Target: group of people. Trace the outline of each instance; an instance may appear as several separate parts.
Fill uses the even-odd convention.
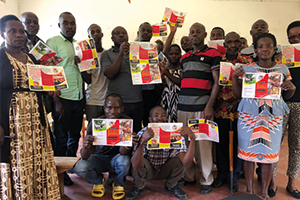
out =
[[[163,83],[147,85],[132,85],[129,51],[128,34],[124,27],[118,26],[113,29],[111,35],[113,46],[109,49],[103,49],[102,44],[103,33],[100,25],[92,24],[87,28],[88,37],[95,41],[100,67],[89,71],[80,72],[77,65],[81,60],[75,56],[73,45],[76,28],[76,18],[69,12],[63,12],[59,17],[60,34],[47,40],[46,44],[65,60],[60,64],[64,69],[69,89],[51,92],[35,92],[29,90],[26,64],[40,64],[29,52],[40,39],[37,35],[39,28],[38,16],[31,12],[24,12],[19,19],[11,14],[0,18],[0,33],[5,42],[0,50],[0,97],[1,109],[0,128],[1,154],[0,173],[7,181],[1,180],[1,197],[28,199],[60,199],[54,156],[76,156],[84,112],[89,123],[93,118],[110,119],[133,119],[132,146],[93,146],[92,123],[88,124],[87,135],[83,140],[83,146],[80,152],[81,158],[75,165],[72,171],[94,185],[91,194],[95,197],[102,197],[105,193],[105,184],[113,185],[112,199],[136,200],[144,191],[146,181],[154,179],[166,179],[164,190],[180,199],[187,199],[188,195],[179,186],[200,182],[199,194],[205,195],[229,181],[229,132],[232,126],[234,133],[234,171],[232,188],[234,192],[238,191],[237,177],[243,172],[247,183],[246,193],[254,194],[253,181],[255,161],[259,164],[256,172],[262,185],[261,196],[266,199],[276,196],[277,188],[275,180],[281,142],[288,123],[289,159],[288,175],[289,179],[286,189],[293,197],[300,199],[300,194],[295,185],[300,165],[299,107],[300,97],[300,84],[297,80],[299,68],[289,68],[281,63],[282,51],[275,38],[269,31],[268,23],[263,20],[257,20],[251,27],[252,44],[248,48],[247,41],[235,32],[225,33],[221,27],[214,27],[210,34],[210,40],[224,40],[225,54],[221,55],[219,51],[204,44],[207,33],[204,25],[196,22],[189,29],[189,35],[181,37],[180,46],[172,43],[178,26],[170,26],[170,32],[165,43],[157,39],[159,65]],[[279,73],[283,74],[282,95],[281,99],[242,98],[242,77],[247,73]],[[152,128],[148,128],[148,122],[153,123],[179,122],[183,123],[180,133],[182,137],[182,147],[178,149],[167,149],[151,150],[146,148],[146,144],[154,135]],[[188,119],[199,119],[214,120],[219,125],[219,143],[216,143],[216,163],[218,172],[215,180],[212,174],[213,162],[213,142],[206,140],[196,140],[193,132],[188,126]],[[233,86],[220,86],[219,81],[220,61],[246,64],[232,73]],[[289,44],[300,43],[300,21],[294,21],[286,28]],[[136,40],[142,42],[150,42],[152,35],[152,25],[145,21],[139,26]],[[124,188],[126,177],[130,173],[134,178],[135,185],[126,195]],[[45,116],[51,111],[54,121],[53,142],[51,131]],[[64,173],[64,185],[74,184],[68,175]],[[232,123],[228,117],[231,112],[235,118]],[[200,180],[196,180],[196,174],[201,171]],[[109,172],[108,178],[104,179],[103,172]],[[89,86],[84,90],[85,82]]]

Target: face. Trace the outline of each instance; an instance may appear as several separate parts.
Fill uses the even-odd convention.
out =
[[[38,33],[39,29],[39,21],[36,15],[32,13],[27,13],[22,16],[24,17],[21,17],[21,20],[26,31],[29,36],[34,36]]]
[[[236,55],[239,51],[241,43],[240,42],[240,38],[238,34],[230,34],[226,36],[225,40],[224,45],[226,49],[227,54],[232,55]]]
[[[241,43],[240,50],[241,50],[248,47],[247,40],[245,39],[240,39]]]
[[[204,27],[198,24],[193,24],[195,25],[192,25],[190,29],[189,36],[190,40],[193,45],[193,46],[197,46],[203,44],[204,44],[204,40],[207,35],[207,33],[205,31]]]
[[[193,47],[191,42],[189,38],[190,37],[185,36],[181,38],[181,48],[186,52],[190,51]]]
[[[5,25],[5,32],[1,32],[1,35],[4,40],[7,47],[20,48],[24,46],[26,39],[25,31],[23,26],[21,22],[13,20],[9,20],[11,21],[7,21]]]
[[[112,38],[111,38],[114,43],[115,46],[118,47],[120,46],[122,42],[126,41],[127,43],[128,39],[128,35],[126,30],[122,27],[116,27],[112,32]]]
[[[171,47],[171,48],[168,53],[168,59],[170,63],[175,64],[179,63],[180,59],[181,59],[181,55],[179,49],[176,47]]]
[[[213,40],[220,40],[224,39],[224,37],[223,33],[221,29],[215,29],[211,31],[210,38],[211,42]]]
[[[264,33],[268,33],[268,24],[263,20],[259,20],[255,22],[252,26],[250,33],[252,35],[253,39],[253,40],[259,36],[260,34]]]
[[[98,43],[102,40],[103,34],[101,28],[97,25],[92,25],[89,30],[88,33],[89,33],[89,37],[94,39],[96,43]]]
[[[150,118],[149,116],[149,121],[152,123],[163,123],[167,122],[166,112],[163,108],[159,107],[157,107],[153,109]]]
[[[300,43],[300,27],[295,27],[291,29],[290,28],[288,35],[288,39],[290,44],[295,44]]]
[[[74,16],[69,14],[64,14],[60,17],[59,21],[59,25],[58,23],[60,30],[61,28],[61,32],[65,37],[69,38],[73,38],[76,32],[76,22]]]
[[[107,118],[110,119],[116,119],[120,118],[121,115],[124,110],[121,99],[118,97],[108,97],[106,100],[104,107],[104,111]]]
[[[254,50],[257,55],[260,61],[261,60],[271,60],[273,55],[276,51],[276,45],[274,48],[274,44],[272,40],[272,39],[265,37],[267,38],[262,38],[258,40],[257,45],[257,49]]]
[[[138,33],[139,41],[150,42],[150,41],[152,37],[152,26],[148,24],[142,24],[142,25],[139,29]]]

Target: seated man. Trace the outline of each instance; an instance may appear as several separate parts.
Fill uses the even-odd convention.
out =
[[[125,197],[125,192],[123,186],[130,168],[130,157],[128,154],[131,148],[132,147],[121,146],[93,146],[93,142],[95,141],[95,137],[92,134],[92,123],[89,123],[87,131],[87,135],[83,141],[83,146],[81,150],[80,149],[81,158],[76,164],[74,168],[75,173],[79,176],[83,178],[88,182],[94,184],[92,192],[92,197],[102,197],[105,192],[104,183],[105,185],[105,179],[103,176],[102,172],[116,173],[116,176],[114,177],[113,190],[113,199],[121,199]],[[111,94],[106,97],[104,105],[104,109],[105,115],[98,117],[104,119],[131,119],[122,113],[124,109],[121,97],[115,94]],[[132,137],[133,145],[137,145],[136,144],[138,140],[138,136],[134,133],[132,133]]]
[[[154,180],[159,180],[166,179],[165,190],[173,195],[179,199],[187,199],[188,195],[181,189],[177,185],[177,183],[183,175],[186,167],[188,167],[191,165],[195,150],[195,136],[191,129],[187,127],[182,127],[180,131],[183,140],[182,143],[182,148],[178,149],[168,149],[148,150],[146,147],[147,141],[154,137],[154,131],[150,128],[146,127],[137,134],[140,136],[138,144],[135,147],[131,160],[133,169],[133,176],[135,180],[135,186],[129,192],[126,196],[125,200],[134,200],[138,198],[144,191],[146,181],[156,179]],[[149,119],[150,123],[163,123],[167,121],[166,112],[161,106],[156,106],[151,109]],[[183,136],[186,135],[190,138],[190,144],[187,150],[185,143]]]

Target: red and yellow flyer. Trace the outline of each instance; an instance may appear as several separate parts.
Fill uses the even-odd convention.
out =
[[[177,24],[179,25],[176,27],[180,28],[182,27],[187,13],[183,12],[180,12],[167,7],[165,9],[164,15],[162,21],[163,22],[169,22],[171,26],[175,26]]]
[[[158,54],[156,48],[157,48],[157,44],[156,43],[144,42],[131,42],[130,45],[130,57],[131,73],[133,85],[149,84],[162,83],[161,76],[158,64]]]
[[[219,134],[218,127],[217,123],[214,122],[209,120],[201,119],[190,119],[189,121],[188,119],[189,128],[194,132],[196,141],[197,140],[207,140],[219,143]]]
[[[222,56],[226,54],[226,47],[225,49],[224,44],[225,40],[215,40],[211,41],[208,41],[208,46],[212,48],[214,48],[218,50]]]
[[[160,149],[171,148],[173,149],[182,147],[182,139],[179,131],[183,125],[182,123],[149,123],[147,128],[152,128],[152,129],[154,133],[154,137],[148,141],[147,148],[150,149]]]
[[[81,61],[81,62],[77,64],[80,71],[84,71],[96,68],[96,67],[100,67],[99,66],[97,55],[97,52],[95,44],[94,39],[88,39],[86,40],[81,40],[83,41],[73,43],[74,48],[75,52],[75,55],[79,57]]]
[[[152,28],[153,36],[167,36],[167,27],[166,23],[160,23],[152,25]]]
[[[281,93],[281,86],[283,79],[283,75],[280,73],[246,73],[243,79],[243,83],[242,96],[244,98],[254,98],[273,99],[280,99]]]
[[[282,61],[287,67],[291,68],[296,67],[300,67],[300,44],[292,44],[290,45],[286,45],[282,46]]]
[[[93,145],[99,145],[118,146],[132,146],[132,139],[131,134],[132,132],[133,120],[129,119],[92,119],[93,132],[93,136],[97,137],[96,138],[96,139],[93,143]]]
[[[33,91],[53,91],[58,89],[62,90],[68,88],[68,86],[63,67],[59,66],[51,66],[37,65],[27,64],[27,68],[29,79],[29,89]]]
[[[236,68],[242,67],[246,64],[242,64],[238,63],[234,64],[227,62],[220,62],[220,72],[219,81],[219,85],[230,86],[232,85],[232,74]]]

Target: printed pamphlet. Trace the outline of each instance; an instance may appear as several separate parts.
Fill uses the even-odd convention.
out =
[[[232,86],[232,74],[236,68],[243,67],[245,64],[238,63],[234,64],[227,62],[220,62],[220,72],[219,81],[219,85],[230,86]]]
[[[179,25],[176,27],[180,28],[182,27],[187,13],[183,12],[180,12],[167,7],[166,6],[162,22],[169,22],[171,26],[175,26],[176,23]]]
[[[212,48],[214,48],[218,50],[222,56],[226,54],[226,47],[225,49],[224,44],[225,40],[215,40],[211,41],[208,41],[208,46]]]
[[[152,25],[153,34],[154,38],[156,36],[167,36],[167,27],[166,23],[160,23]]]
[[[188,119],[188,124],[191,130],[194,132],[196,141],[197,140],[207,140],[219,143],[219,134],[218,127],[217,123],[209,120],[201,119],[190,119],[189,121]]]
[[[291,68],[296,67],[300,67],[300,44],[290,44],[292,45],[288,45],[282,46],[282,52],[283,56],[282,57],[282,61],[287,67]]]

